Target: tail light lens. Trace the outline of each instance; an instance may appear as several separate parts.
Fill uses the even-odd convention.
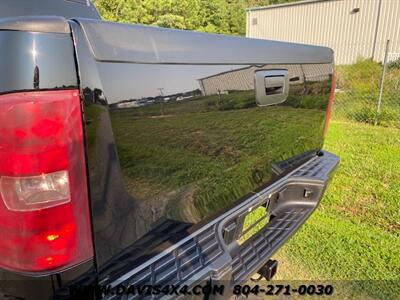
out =
[[[332,75],[331,86],[330,95],[326,113],[324,129],[323,133],[325,137],[327,133],[328,132],[329,124],[331,117],[333,106],[335,93],[336,81],[336,75],[335,71]]]
[[[89,212],[80,100],[78,90],[67,90],[63,91],[43,91],[0,95],[0,263],[0,267],[14,271],[32,273],[46,273],[67,268],[88,259],[93,256]]]

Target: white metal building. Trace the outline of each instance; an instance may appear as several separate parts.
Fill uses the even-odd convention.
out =
[[[400,0],[309,0],[286,4],[263,7],[251,8],[247,10],[247,24],[246,33],[247,37],[277,40],[327,46],[334,50],[336,64],[347,64],[355,62],[357,57],[372,58],[376,61],[383,61],[386,42],[390,38],[389,54],[394,55],[400,52]]]
[[[254,75],[257,70],[282,68],[287,69],[289,73],[289,78],[291,78],[291,84],[303,83],[304,80],[311,81],[318,81],[327,80],[328,78],[327,74],[331,73],[332,69],[331,64],[319,64],[315,65],[312,64],[308,65],[266,65],[258,67],[250,66],[216,74],[214,75],[199,79],[199,84],[203,95],[205,96],[214,95],[222,92],[226,92],[234,90],[239,91],[254,90]],[[294,77],[298,80],[293,81]]]

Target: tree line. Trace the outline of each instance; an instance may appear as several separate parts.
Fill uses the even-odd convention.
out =
[[[94,3],[104,20],[129,23],[153,25],[163,27],[198,31],[216,33],[240,35],[245,35],[246,31],[246,8],[251,7],[279,4],[296,1],[297,0],[93,0]]]

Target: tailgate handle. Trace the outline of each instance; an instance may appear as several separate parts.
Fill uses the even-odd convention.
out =
[[[288,98],[289,89],[288,70],[284,69],[280,69],[278,70],[264,70],[256,71],[255,76],[256,101],[259,106],[265,106],[277,104],[284,102]]]
[[[265,82],[265,85],[266,95],[270,95],[283,94],[284,89],[285,77],[282,75],[270,75],[272,76],[267,76],[264,78]]]

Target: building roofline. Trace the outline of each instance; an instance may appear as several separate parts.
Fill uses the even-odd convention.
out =
[[[302,0],[304,1],[299,1],[288,3],[280,4],[265,6],[255,7],[251,7],[246,9],[247,12],[251,11],[264,10],[278,8],[286,7],[291,6],[303,5],[316,3],[321,2],[325,2],[336,1],[338,0]]]
[[[248,66],[236,69],[229,70],[225,71],[212,75],[198,79],[200,81],[211,78],[222,75],[229,73],[238,71],[252,68],[253,66],[251,65],[249,66]]]

